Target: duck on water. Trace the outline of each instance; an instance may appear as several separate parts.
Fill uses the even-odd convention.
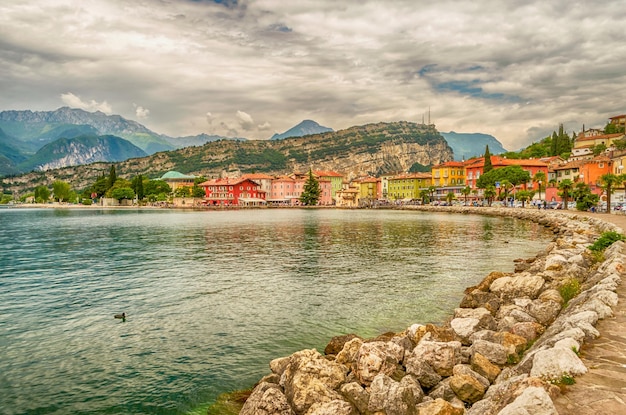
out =
[[[126,317],[126,315],[124,311],[123,313],[119,314],[115,314],[114,317],[116,319],[122,319],[122,321],[125,321]]]

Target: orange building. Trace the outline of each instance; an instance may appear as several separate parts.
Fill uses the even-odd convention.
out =
[[[491,162],[494,169],[501,168],[513,165],[518,165],[524,170],[529,172],[531,178],[540,171],[544,173],[546,178],[548,177],[548,163],[545,162],[539,159],[509,159],[498,156],[491,156]],[[484,163],[484,157],[472,159],[465,162],[466,180],[467,186],[473,189],[477,189],[476,182],[483,173]],[[534,189],[538,190],[538,184],[531,182],[525,184],[523,187],[527,189]]]

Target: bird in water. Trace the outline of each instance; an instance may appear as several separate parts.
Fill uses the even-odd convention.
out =
[[[122,321],[126,321],[125,320],[126,317],[125,312],[124,312],[120,314],[115,314],[114,317],[116,319],[122,319]]]

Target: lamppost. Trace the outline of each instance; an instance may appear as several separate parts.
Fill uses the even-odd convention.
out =
[[[539,190],[538,188],[539,192],[539,199],[541,202],[542,197],[541,199],[541,190],[542,182],[540,179],[538,182]]]

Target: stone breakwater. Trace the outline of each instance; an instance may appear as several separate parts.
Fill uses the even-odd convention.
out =
[[[492,272],[476,286],[467,288],[463,299],[450,320],[443,325],[415,324],[400,333],[389,333],[367,341],[353,334],[332,338],[323,355],[314,349],[301,351],[269,362],[271,373],[259,381],[241,410],[242,415],[278,414],[283,415],[401,415],[406,414],[429,415],[469,415],[558,414],[552,401],[560,392],[560,388],[588,370],[577,355],[584,342],[600,335],[594,326],[598,320],[611,316],[618,300],[616,290],[624,274],[626,259],[624,242],[616,242],[608,248],[600,259],[587,249],[604,231],[622,230],[598,219],[547,211],[524,209],[414,207],[419,210],[504,216],[537,222],[553,230],[556,239],[533,258],[517,260],[514,273]]]

